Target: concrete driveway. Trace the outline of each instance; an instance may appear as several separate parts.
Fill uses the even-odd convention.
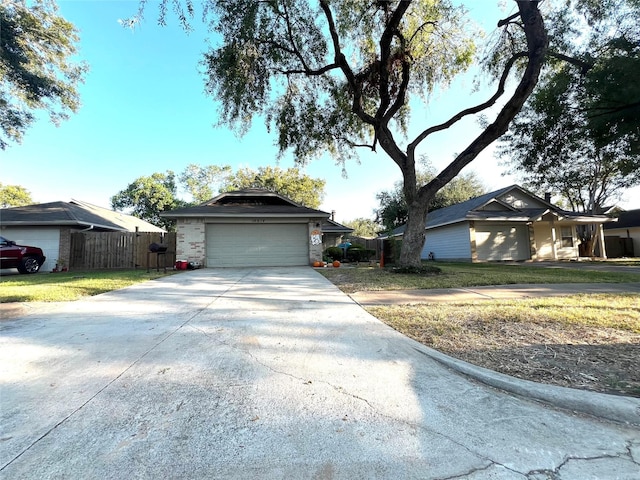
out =
[[[476,383],[422,354],[417,344],[380,323],[311,268],[274,268],[266,269],[209,269],[187,272],[77,302],[53,305],[48,311],[1,322],[0,365],[0,479],[80,478],[84,479],[183,478],[297,478],[556,479],[637,479],[640,475],[640,429],[559,410]]]

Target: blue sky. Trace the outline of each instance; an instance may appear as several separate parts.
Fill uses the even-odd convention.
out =
[[[206,48],[207,31],[200,25],[188,35],[179,27],[175,17],[169,16],[166,28],[156,25],[156,2],[150,1],[144,22],[133,31],[122,28],[117,19],[131,17],[137,10],[137,1],[80,1],[60,0],[60,13],[80,30],[80,56],[91,68],[81,89],[82,108],[59,128],[52,125],[45,114],[28,130],[22,144],[10,146],[2,153],[2,183],[22,185],[29,190],[35,202],[78,199],[109,208],[109,198],[140,176],[172,170],[178,174],[189,164],[230,164],[234,169],[246,166],[253,168],[277,164],[277,153],[273,137],[258,118],[246,136],[238,138],[228,129],[214,126],[217,110],[215,99],[204,94],[204,79],[197,66]],[[343,222],[359,217],[373,217],[377,192],[391,188],[401,177],[399,170],[383,153],[361,153],[361,162],[347,164],[347,178],[342,177],[342,167],[327,157],[311,162],[305,169],[306,174],[326,180],[325,198],[320,208],[326,211],[336,210],[336,219]],[[487,97],[486,91],[470,95],[472,77],[467,77],[455,82],[449,91],[435,95],[430,107],[414,111],[412,125],[415,131],[443,121],[460,109],[478,103]],[[477,124],[471,119],[427,142],[423,151],[436,167],[444,167],[477,133]],[[490,191],[516,182],[513,178],[501,176],[502,171],[490,148],[467,168],[476,172]],[[505,15],[493,2],[484,2],[476,10],[481,19],[491,19],[492,23]],[[622,204],[627,208],[640,208],[640,188],[624,194]],[[289,155],[278,163],[283,168],[294,166],[294,159]]]

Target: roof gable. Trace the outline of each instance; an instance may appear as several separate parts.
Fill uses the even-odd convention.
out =
[[[283,205],[301,207],[301,205],[287,198],[269,190],[253,188],[227,192],[223,193],[200,205],[203,206],[230,205],[237,206],[260,206]]]
[[[202,218],[225,217],[249,217],[253,216],[266,217],[296,217],[329,218],[329,213],[303,206],[279,194],[263,189],[246,189],[223,193],[197,206],[187,207],[161,213],[164,218],[171,218],[198,217]]]
[[[163,232],[164,230],[150,223],[132,216],[117,212],[76,200],[69,202],[61,201],[2,209],[0,215],[0,224],[7,226],[64,226],[82,228],[90,227],[101,230],[116,231],[135,231],[137,226],[139,231],[150,232]]]
[[[427,230],[434,228],[472,220],[503,221],[536,221],[541,219],[545,216],[551,215],[556,217],[569,218],[575,221],[583,223],[594,221],[601,223],[609,219],[604,216],[578,214],[565,211],[517,185],[512,185],[501,189],[485,194],[454,205],[429,212],[427,216],[426,226]],[[404,233],[404,224],[393,231],[392,236],[398,236]]]

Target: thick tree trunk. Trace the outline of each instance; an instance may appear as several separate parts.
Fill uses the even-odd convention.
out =
[[[426,236],[425,228],[426,222],[426,218],[428,211],[427,202],[414,202],[408,206],[408,219],[403,237],[399,265],[405,267],[419,267],[421,264],[421,254]]]
[[[404,190],[408,206],[408,220],[404,234],[402,248],[399,262],[401,266],[419,266],[421,262],[420,256],[426,236],[425,229],[428,204],[438,191],[459,174],[462,169],[470,163],[489,145],[507,131],[510,124],[532,92],[537,83],[540,72],[545,60],[548,42],[543,20],[538,8],[538,1],[517,0],[520,15],[526,36],[528,49],[527,55],[528,61],[518,85],[510,98],[504,105],[493,122],[474,140],[443,170],[430,182],[418,190],[415,186],[415,163],[413,159],[416,147],[432,131],[428,129],[411,144],[408,152],[406,165],[397,162],[403,172],[405,185]],[[511,67],[507,66],[504,73],[506,75]],[[384,149],[388,154],[391,150],[388,146]],[[438,131],[440,127],[434,127],[433,131]],[[448,121],[443,127],[450,127]],[[450,123],[457,121],[455,116]]]

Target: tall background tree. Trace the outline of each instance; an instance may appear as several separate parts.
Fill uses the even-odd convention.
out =
[[[429,210],[434,210],[447,207],[481,195],[486,193],[486,189],[475,173],[461,174],[450,182],[437,193],[430,203]],[[388,232],[406,223],[408,215],[408,206],[403,192],[402,184],[399,182],[395,184],[394,189],[380,192],[376,195],[379,205],[375,212],[377,223],[381,225],[383,230]],[[435,169],[428,165],[426,170],[418,172],[417,181],[423,185],[429,183],[436,175]]]
[[[636,0],[610,0],[606,2],[571,2],[552,14],[552,25],[557,32],[556,38],[564,40],[570,58],[558,57],[552,61],[553,68],[545,73],[537,90],[525,105],[500,143],[498,154],[510,169],[510,173],[518,175],[527,186],[539,193],[554,192],[574,211],[600,214],[604,207],[617,200],[625,189],[640,184],[640,83],[633,80],[640,77],[640,2]],[[595,226],[586,226],[579,232],[587,248],[585,254],[593,255]]]
[[[240,168],[234,173],[226,177],[221,187],[221,192],[251,188],[260,188],[275,192],[309,208],[319,208],[324,195],[325,180],[308,176],[297,168],[281,169],[277,167],[259,167],[257,171],[250,168]]]
[[[546,72],[537,91],[529,100],[500,143],[498,155],[505,160],[506,165],[530,187],[539,192],[556,192],[575,211],[599,213],[608,202],[615,201],[624,189],[640,183],[640,83],[631,79],[640,78],[640,2],[636,0],[611,0],[607,2],[571,2],[572,9],[565,6],[554,14],[552,24],[568,44],[567,50],[571,55],[570,62],[562,57],[553,61],[554,68]],[[583,24],[578,40],[573,38],[572,30]]]
[[[196,164],[189,164],[179,176],[179,181],[190,194],[194,203],[202,203],[210,199],[214,196],[214,189],[220,186],[231,173],[232,169],[229,165],[220,166],[216,165],[201,166]]]
[[[17,185],[3,185],[0,181],[0,208],[16,207],[30,205],[34,203],[28,190],[21,186]]]
[[[143,176],[136,179],[123,190],[111,197],[111,206],[114,210],[125,212],[170,231],[174,229],[174,222],[159,216],[161,212],[179,208],[185,204],[177,198],[177,187],[174,174],[171,170],[165,173],[155,173],[149,176]]]
[[[76,112],[80,105],[78,88],[87,70],[86,64],[75,61],[79,39],[78,32],[72,24],[59,16],[56,3],[52,0],[3,0],[0,4],[0,149],[5,149],[10,142],[20,142],[26,130],[34,120],[36,110],[47,110],[51,120],[56,124],[68,117],[69,113]]]
[[[218,193],[234,190],[250,188],[263,188],[285,196],[302,205],[312,208],[318,208],[324,195],[325,180],[308,176],[296,168],[284,169],[270,167],[261,167],[257,170],[241,168],[234,172],[229,165],[214,165],[202,166],[195,164],[189,164],[176,180],[176,175],[171,171],[139,177],[111,198],[111,205],[114,210],[125,212],[171,231],[175,223],[160,216],[161,212],[202,203],[212,198]],[[181,199],[178,194],[178,185],[191,196],[191,201]]]
[[[281,153],[291,151],[298,162],[302,163],[328,152],[342,162],[354,156],[357,149],[382,150],[400,169],[403,179],[403,192],[409,209],[400,258],[400,265],[419,266],[421,249],[425,239],[425,222],[429,204],[439,190],[453,179],[491,143],[505,133],[510,122],[534,89],[547,52],[547,36],[537,1],[516,0],[517,12],[498,23],[504,34],[490,61],[496,80],[495,93],[483,103],[461,111],[442,124],[420,126],[420,133],[406,143],[398,139],[408,130],[411,97],[426,99],[436,87],[446,85],[474,62],[476,32],[466,21],[464,9],[447,0],[365,2],[360,0],[328,1],[273,0],[268,2],[209,0],[204,2],[208,22],[221,42],[206,53],[203,62],[207,75],[206,90],[221,103],[219,122],[245,132],[255,116],[264,116],[269,127],[276,131]],[[480,134],[460,145],[460,153],[426,185],[418,185],[416,167],[418,151],[429,136],[450,127],[466,116],[480,113],[494,106],[500,98],[502,106]],[[164,0],[160,4],[161,20],[169,4],[175,6],[184,22],[193,14],[193,3]],[[507,99],[502,98],[509,75],[514,76],[515,85]]]
[[[377,236],[380,226],[373,220],[369,218],[356,218],[356,219],[344,222],[344,225],[354,229],[352,235],[357,237],[372,238]]]

